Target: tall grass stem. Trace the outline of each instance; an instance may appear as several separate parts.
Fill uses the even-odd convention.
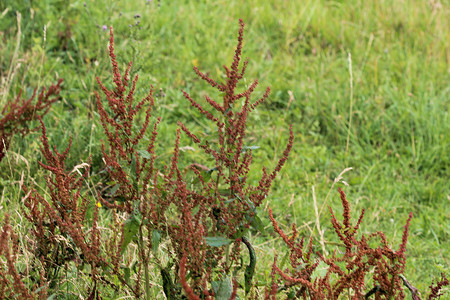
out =
[[[6,81],[5,88],[3,92],[2,102],[0,103],[2,107],[7,100],[7,98],[9,94],[10,86],[15,74],[16,68],[16,64],[19,52],[21,41],[21,34],[22,36],[21,27],[21,13],[17,11],[17,27],[18,25],[16,40],[16,46],[12,57],[11,62]]]
[[[350,81],[350,104],[349,121],[347,137],[346,146],[345,156],[347,156],[348,152],[349,145],[350,133],[352,125],[353,105],[353,80],[352,65],[352,61],[351,54],[349,51],[348,56],[349,71]]]

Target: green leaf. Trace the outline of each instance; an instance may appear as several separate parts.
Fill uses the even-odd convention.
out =
[[[317,278],[323,278],[326,274],[328,270],[329,266],[325,263],[326,262],[320,261],[317,267],[313,272],[311,275],[311,280],[313,281]]]
[[[286,251],[286,252],[279,266],[280,269],[283,270],[284,266],[285,265],[287,260],[289,256],[289,252]]]
[[[248,232],[248,228],[246,226],[242,226],[242,224],[233,236],[234,239],[238,239],[242,237]]]
[[[120,184],[115,184],[111,189],[109,193],[109,194],[111,197],[115,195],[115,194],[118,190],[120,188]]]
[[[226,300],[230,299],[233,290],[232,286],[231,277],[227,276],[222,279],[217,281],[212,281],[211,285],[214,291],[215,297],[215,299],[222,300]]]
[[[202,171],[200,172],[202,179],[203,177],[203,181],[206,183],[210,181],[212,172],[206,171]],[[200,176],[196,178],[193,183],[196,184],[200,182]]]
[[[264,226],[260,218],[255,214],[252,218],[251,223],[251,227],[258,231],[263,235],[265,235],[265,231]]]
[[[139,229],[141,222],[140,217],[136,214],[134,213],[129,216],[129,218],[124,222],[123,241],[121,248],[121,252],[123,255],[123,253],[130,242],[136,240],[136,235]]]
[[[217,170],[217,166],[206,171],[201,171],[200,173],[202,177],[204,182],[206,183],[210,181],[212,176],[213,172]],[[199,177],[194,180],[194,184],[198,184],[196,183],[200,182],[200,179]]]
[[[287,299],[295,299],[295,297],[296,291],[293,287],[289,293],[288,292]]]
[[[131,270],[135,273],[137,273],[138,269],[137,271],[137,267],[139,262],[140,261],[136,260],[131,267]]]
[[[148,151],[144,150],[137,150],[137,151],[141,157],[145,158],[146,159],[151,159],[151,155]]]
[[[125,202],[129,200],[125,197],[123,196],[119,196],[114,198],[115,201],[124,202]]]
[[[209,182],[211,179],[212,172],[206,171],[206,172],[204,171],[202,172],[201,173],[201,174],[205,183]]]
[[[230,196],[231,194],[231,190],[229,189],[218,189],[219,194],[223,196]]]
[[[126,267],[122,268],[124,269],[124,277],[126,282],[129,283],[130,283],[131,272],[130,268]]]
[[[238,198],[232,198],[227,200],[226,200],[222,203],[227,204],[228,204],[236,200]]]
[[[138,190],[137,175],[137,168],[136,155],[134,154],[133,153],[132,157],[130,173],[130,177],[132,178],[133,187],[136,191]]]
[[[153,230],[152,233],[151,241],[152,243],[152,249],[154,253],[156,253],[159,247],[160,242],[161,238],[160,232],[157,230]]]
[[[223,237],[217,236],[219,237],[205,237],[205,240],[208,245],[214,247],[220,247],[232,243],[234,240]]]
[[[241,152],[243,153],[247,151],[248,150],[255,150],[260,148],[260,146],[243,146]]]

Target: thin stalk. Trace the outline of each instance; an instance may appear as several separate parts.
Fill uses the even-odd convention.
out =
[[[16,64],[18,57],[18,53],[20,49],[21,37],[22,36],[21,29],[21,13],[17,11],[16,13],[17,15],[17,26],[16,45],[11,61],[10,67],[6,78],[6,83],[4,86],[3,93],[3,97],[1,102],[1,106],[3,106],[6,102],[6,100],[9,94],[10,87],[14,77],[16,69],[14,68],[18,68]]]
[[[249,252],[250,260],[249,265],[246,267],[245,272],[245,292],[246,296],[250,291],[252,286],[252,280],[254,275],[256,264],[256,257],[255,250],[247,239],[246,237],[242,237],[242,241],[246,246]]]
[[[348,132],[347,136],[346,147],[345,156],[347,156],[349,144],[350,133],[352,125],[353,105],[353,82],[352,63],[351,54],[349,51],[348,56],[349,69],[350,81],[350,104],[349,121]]]
[[[395,275],[393,275],[391,281],[391,285],[390,290],[388,296],[388,300],[392,299],[393,298],[394,284],[395,279]]]
[[[141,260],[143,264],[145,281],[145,287],[146,299],[151,299],[150,294],[150,281],[148,267],[148,260],[144,258],[143,251],[145,251],[144,248],[142,226],[139,226],[139,251],[141,258]]]
[[[229,260],[230,244],[229,243],[226,247],[225,254],[226,259],[225,266],[229,267],[228,266]],[[230,266],[231,268],[231,265]]]

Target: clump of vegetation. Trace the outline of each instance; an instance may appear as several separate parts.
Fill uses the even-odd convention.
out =
[[[290,238],[280,229],[269,208],[269,215],[276,232],[282,237],[283,241],[287,244],[290,251],[289,255],[291,267],[290,274],[286,274],[278,267],[276,257],[273,266],[273,281],[271,289],[267,295],[275,295],[277,291],[277,284],[274,278],[274,274],[279,274],[296,298],[310,299],[337,299],[345,295],[357,299],[368,298],[374,294],[376,298],[383,296],[387,298],[404,299],[405,295],[403,288],[402,275],[405,269],[406,259],[405,253],[412,213],[410,214],[403,231],[402,242],[397,251],[391,249],[384,234],[380,231],[367,235],[362,234],[361,238],[357,239],[358,231],[364,216],[364,209],[355,225],[351,225],[351,216],[349,203],[344,192],[339,188],[343,209],[343,220],[342,225],[336,218],[334,212],[330,206],[331,222],[336,234],[341,242],[345,252],[335,251],[329,256],[319,252],[313,253],[312,239],[310,239],[308,250],[304,253],[304,238],[297,242],[297,230],[293,224],[293,233]],[[314,273],[320,265],[325,271],[324,275],[314,277]],[[375,287],[367,292],[367,283],[370,275],[372,283]],[[413,297],[417,295],[417,291],[411,290]],[[373,239],[377,247],[371,246]],[[311,256],[314,254],[318,255],[316,259]]]
[[[0,255],[5,264],[0,269],[0,298],[43,298],[53,295],[62,281],[68,280],[68,269],[75,269],[89,279],[85,293],[90,300],[114,295],[152,299],[153,289],[159,289],[153,282],[152,274],[158,274],[166,299],[237,299],[239,294],[255,300],[259,296],[259,288],[254,278],[257,256],[247,234],[252,231],[266,232],[257,210],[268,195],[272,184],[287,161],[294,144],[294,133],[291,125],[287,145],[272,171],[262,168],[260,180],[254,186],[248,179],[252,166],[254,145],[246,144],[248,115],[267,99],[271,90],[267,88],[259,99],[252,99],[259,81],[254,81],[242,92],[238,92],[239,83],[244,77],[248,61],[241,63],[244,24],[241,19],[237,45],[230,68],[225,66],[225,82],[219,82],[194,67],[195,73],[221,94],[221,101],[206,95],[205,100],[211,108],[207,109],[189,93],[182,91],[185,99],[216,127],[217,143],[202,138],[180,120],[169,167],[157,167],[158,128],[164,119],[154,116],[154,99],[153,86],[141,101],[134,99],[139,75],[130,78],[132,63],[128,64],[122,75],[114,50],[114,35],[111,27],[109,50],[113,73],[113,89],[97,78],[103,96],[96,92],[97,109],[103,131],[101,146],[103,165],[99,184],[106,186],[101,193],[90,190],[90,162],[67,168],[65,162],[71,147],[71,141],[62,153],[50,146],[47,130],[39,114],[35,117],[41,122],[41,152],[46,161],[39,165],[50,174],[47,179],[48,194],[24,185],[24,215],[29,223],[31,238],[25,250],[31,255],[32,268],[23,271],[18,269],[19,246],[7,215],[0,238]],[[419,294],[403,275],[406,264],[405,254],[412,214],[407,219],[398,251],[392,250],[383,232],[359,235],[364,209],[354,227],[351,221],[350,206],[344,192],[339,189],[343,212],[342,225],[330,207],[332,226],[345,252],[335,251],[330,255],[314,250],[312,237],[305,252],[305,237],[300,237],[294,224],[290,237],[284,233],[270,209],[269,214],[273,228],[287,246],[290,268],[283,269],[275,257],[271,273],[271,283],[266,281],[265,298],[337,299],[344,296],[351,298],[401,299],[406,297],[405,287],[418,300]],[[201,149],[212,165],[206,166],[193,162],[185,170],[180,170],[180,143],[182,132]],[[448,281],[444,275],[430,289],[429,299],[437,298]],[[52,102],[45,99],[59,91],[59,82],[52,93],[42,98],[36,107],[46,112]],[[15,113],[28,121],[28,113]],[[326,271],[318,275],[319,268]],[[247,251],[249,262],[245,265]]]
[[[32,120],[37,120],[47,114],[52,104],[58,100],[61,87],[62,79],[60,79],[56,85],[51,85],[47,91],[44,87],[39,94],[35,103],[34,99],[36,96],[36,88],[29,99],[21,99],[21,91],[15,100],[8,100],[1,110],[0,121],[0,162],[3,160],[9,147],[13,135],[20,134],[23,136],[30,131],[29,124]]]

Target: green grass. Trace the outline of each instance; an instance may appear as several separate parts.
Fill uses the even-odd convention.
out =
[[[294,221],[308,238],[312,233],[318,244],[312,193],[314,187],[319,209],[325,203],[340,211],[339,197],[335,187],[327,198],[334,179],[348,166],[354,169],[343,176],[349,187],[343,186],[355,212],[367,209],[362,232],[384,231],[395,249],[400,242],[402,228],[410,211],[414,213],[408,247],[408,265],[405,276],[422,292],[440,272],[449,270],[449,210],[450,122],[449,118],[450,80],[450,6],[444,1],[440,7],[433,1],[265,1],[152,1],[147,5],[144,1],[85,1],[45,1],[1,1],[0,34],[3,41],[0,47],[0,72],[2,83],[11,81],[10,89],[1,91],[0,99],[15,97],[21,89],[28,96],[32,90],[64,78],[62,99],[45,118],[51,142],[62,149],[72,136],[73,146],[67,164],[72,167],[86,160],[93,153],[93,169],[98,171],[100,163],[101,130],[95,108],[96,75],[104,81],[111,77],[107,54],[108,33],[102,30],[103,25],[114,26],[117,58],[123,67],[131,59],[134,63],[133,72],[140,74],[138,95],[143,96],[151,84],[167,96],[158,98],[157,111],[165,119],[159,135],[160,161],[168,160],[175,134],[177,120],[181,119],[207,136],[212,128],[191,108],[180,92],[181,87],[197,99],[212,90],[198,79],[192,70],[193,64],[216,78],[224,77],[222,64],[231,62],[240,17],[246,24],[244,54],[250,61],[246,78],[249,84],[255,77],[260,80],[259,95],[270,85],[272,92],[268,102],[251,117],[248,143],[262,147],[255,152],[254,179],[258,179],[263,165],[273,166],[287,143],[289,124],[293,124],[296,137],[294,149],[267,201],[287,227]],[[35,132],[22,139],[15,137],[9,154],[0,167],[1,210],[19,218],[21,207],[21,175],[25,184],[44,186],[44,173],[36,163],[41,159],[38,138],[40,134]],[[273,259],[272,249],[279,247],[281,241],[253,236],[260,259],[258,278],[262,284],[268,275],[263,270]],[[328,210],[324,209],[319,222],[327,241],[336,241],[329,219]],[[352,56],[353,89],[352,122],[349,126],[351,96],[348,53]],[[17,29],[16,10],[22,14],[20,45],[15,53]],[[201,159],[201,151],[183,153],[189,159]],[[8,76],[14,52],[19,58],[13,62],[14,76]],[[183,138],[181,146],[191,145],[187,138]],[[265,209],[261,217],[270,225]],[[46,42],[42,41],[46,25]],[[17,160],[18,153],[25,159]]]

